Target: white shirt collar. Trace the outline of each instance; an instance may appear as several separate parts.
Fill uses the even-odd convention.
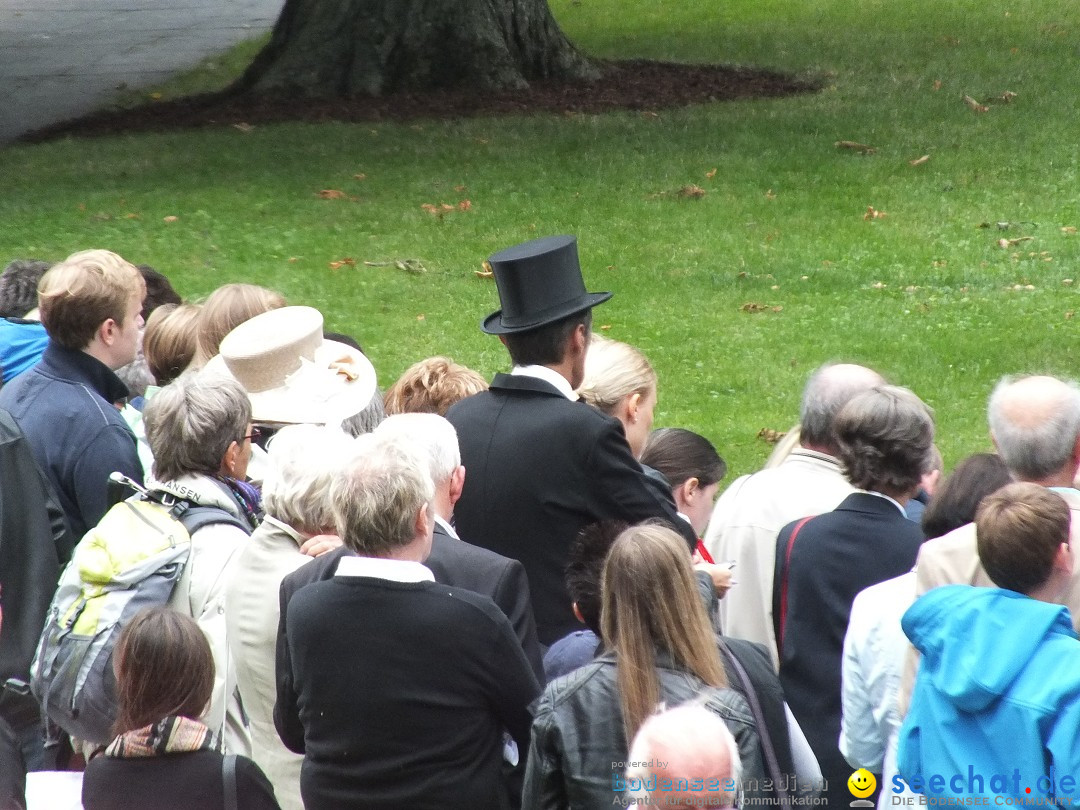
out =
[[[545,366],[539,365],[529,365],[525,366],[516,366],[511,370],[511,375],[518,376],[528,376],[536,378],[548,383],[553,386],[562,394],[572,401],[577,401],[578,397],[572,388],[568,380],[559,373]]]
[[[339,560],[335,575],[350,577],[372,577],[397,582],[407,583],[429,581],[435,581],[431,571],[420,562],[356,556],[344,556]]]
[[[435,522],[439,526],[452,538],[459,540],[460,538],[453,526],[438,515],[434,515]]]
[[[900,512],[905,517],[907,517],[906,509],[897,501],[893,498],[880,492],[862,490],[867,494],[882,498],[892,503]]]

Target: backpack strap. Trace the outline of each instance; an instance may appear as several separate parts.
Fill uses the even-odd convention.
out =
[[[777,626],[777,649],[778,655],[782,660],[783,654],[783,641],[786,625],[790,563],[794,543],[800,531],[814,516],[810,516],[802,519],[796,524],[789,537],[786,547],[780,585],[780,613]]]
[[[243,530],[248,536],[253,531],[247,522],[219,507],[213,506],[190,505],[176,517],[191,536],[198,530],[206,526],[220,524],[234,526]]]
[[[223,792],[224,806],[225,810],[238,810],[238,794],[236,772],[236,755],[231,754],[223,757],[222,764]]]

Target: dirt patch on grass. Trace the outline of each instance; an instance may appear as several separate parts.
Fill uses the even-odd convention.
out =
[[[782,96],[817,91],[817,82],[767,70],[726,66],[637,61],[594,62],[603,72],[599,81],[583,84],[534,83],[528,90],[479,93],[461,90],[420,93],[399,93],[376,98],[317,99],[290,97],[235,95],[228,92],[153,103],[131,109],[102,111],[28,134],[21,141],[39,142],[66,136],[100,136],[125,132],[162,131],[211,126],[250,126],[291,121],[337,121],[350,122],[395,121],[541,113],[596,113],[626,109],[646,112],[714,101]]]

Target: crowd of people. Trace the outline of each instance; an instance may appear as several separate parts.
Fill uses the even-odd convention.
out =
[[[511,370],[487,380],[447,357],[422,358],[383,393],[373,364],[353,337],[327,331],[321,312],[254,285],[225,284],[200,304],[184,301],[162,274],[103,250],[81,251],[58,263],[15,261],[0,276],[0,784],[0,810],[23,809],[29,771],[80,770],[85,810],[432,808],[590,808],[630,803],[670,806],[850,804],[850,773],[860,767],[880,776],[879,807],[901,794],[1060,800],[1074,789],[1059,777],[1075,772],[1080,646],[1073,623],[1080,596],[1070,537],[1080,501],[1080,386],[1048,376],[1004,377],[989,397],[989,426],[996,451],[963,459],[948,476],[934,442],[934,413],[919,397],[860,364],[826,363],[807,380],[796,430],[762,470],[721,487],[727,464],[708,439],[682,427],[653,428],[659,378],[637,348],[592,334],[592,310],[612,296],[586,290],[573,237],[544,237],[490,256],[501,305],[481,326],[505,345]]]

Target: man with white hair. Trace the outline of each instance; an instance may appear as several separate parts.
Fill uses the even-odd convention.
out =
[[[1073,513],[1072,530],[1074,542],[1080,542],[1080,492],[1073,486],[1080,466],[1080,385],[1050,376],[1030,376],[1015,378],[1006,376],[1000,380],[991,395],[988,407],[988,421],[993,442],[1012,475],[1019,481],[1039,484],[1061,495]],[[978,559],[976,523],[970,523],[923,544],[918,559],[916,581],[916,596],[944,584],[965,584],[995,587]],[[1080,622],[1080,570],[1078,566],[1068,587],[1059,601],[1069,607],[1074,623]]]
[[[689,704],[660,712],[645,721],[633,739],[628,757],[626,776],[626,789],[635,803],[662,807],[733,807],[737,804],[741,782],[741,764],[736,741],[721,718],[701,705]]]
[[[811,375],[804,390],[800,413],[800,444],[780,465],[737,479],[724,491],[712,513],[704,543],[715,561],[735,561],[738,582],[718,605],[723,634],[764,644],[777,666],[778,656],[773,624],[772,603],[776,537],[783,527],[796,519],[832,511],[854,490],[839,466],[832,422],[846,403],[855,395],[885,382],[880,375],[867,367],[849,364],[825,364]]]
[[[236,680],[251,729],[252,757],[270,780],[282,810],[304,810],[300,794],[300,771],[303,758],[287,750],[276,733],[272,713],[276,695],[275,660],[279,618],[278,590],[284,576],[312,560],[310,555],[327,546],[319,536],[334,532],[333,516],[326,493],[351,455],[352,438],[338,429],[314,425],[291,425],[281,428],[270,441],[262,490],[265,518],[238,553],[235,565],[229,570],[226,588],[225,613],[229,645],[236,668]]]
[[[463,589],[437,585],[424,563],[432,545],[434,488],[423,456],[403,437],[366,435],[356,440],[356,454],[332,483],[329,494],[338,534],[355,555],[340,558],[334,578],[302,587],[281,610],[285,636],[278,650],[276,726],[286,747],[305,756],[300,785],[305,806],[333,810],[359,807],[503,808],[511,800],[502,776],[503,728],[520,747],[528,745],[530,721],[528,706],[540,689],[506,616],[487,598]]]
[[[379,425],[374,435],[411,442],[428,460],[428,470],[435,485],[433,508],[435,522],[431,552],[425,564],[432,572],[437,582],[466,589],[490,597],[509,619],[539,682],[543,683],[544,677],[527,577],[522,563],[461,540],[451,524],[454,506],[461,494],[466,472],[461,463],[456,431],[444,417],[430,413],[406,413],[390,416]],[[303,585],[333,576],[339,558],[351,553],[347,547],[321,557],[284,578],[281,589],[281,599],[284,603]]]

